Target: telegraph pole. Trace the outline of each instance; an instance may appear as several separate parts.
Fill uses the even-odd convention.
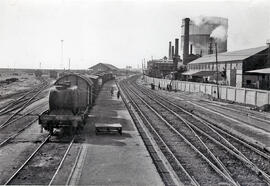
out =
[[[218,79],[218,63],[217,48],[217,44],[215,41],[215,49],[216,63],[216,78],[217,92],[217,97],[219,100],[219,94]]]

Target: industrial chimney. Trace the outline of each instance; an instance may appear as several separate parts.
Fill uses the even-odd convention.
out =
[[[189,26],[190,20],[189,18],[185,18],[184,21],[185,22],[184,27],[184,37],[183,52],[183,63],[185,66],[188,62],[189,44]]]
[[[175,55],[174,50],[174,46],[172,46],[171,50],[172,54],[172,58],[174,58]]]
[[[178,62],[180,61],[180,57],[178,51],[179,53],[179,40],[177,37],[175,40],[175,51],[173,61],[175,70],[177,70]]]
[[[171,60],[172,60],[172,53],[171,40],[169,43],[169,52],[168,59]]]
[[[269,38],[266,42],[267,46],[268,44],[267,55],[267,64],[270,65],[270,40]]]
[[[179,46],[178,48],[179,44],[179,39],[177,38],[175,38],[175,45],[174,43],[175,48],[175,52],[174,53],[175,57],[179,56],[178,52],[179,50]]]
[[[211,36],[209,39],[209,45],[208,54],[213,54],[213,39]]]

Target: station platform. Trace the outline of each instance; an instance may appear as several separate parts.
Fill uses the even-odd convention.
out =
[[[91,110],[88,121],[83,131],[85,139],[81,156],[84,159],[81,162],[81,170],[77,176],[77,181],[72,184],[79,185],[164,185],[163,181],[158,173],[154,164],[129,114],[121,98],[117,98],[117,92],[118,90],[115,81],[109,81],[103,85],[98,97],[95,102],[95,106]],[[115,126],[116,123],[119,128],[121,125],[121,135],[117,132],[104,132],[96,134],[95,126],[103,127],[106,125]],[[113,86],[114,92],[112,96],[111,89]]]

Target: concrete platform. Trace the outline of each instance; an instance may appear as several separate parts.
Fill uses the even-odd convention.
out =
[[[92,109],[89,120],[87,123],[83,132],[86,139],[85,143],[83,144],[83,148],[78,170],[76,174],[76,177],[72,183],[82,185],[164,185],[148,152],[121,98],[117,99],[117,88],[114,81],[105,83],[96,101],[96,105]],[[117,133],[104,133],[101,135],[95,135],[95,126],[96,122],[100,125],[120,123],[122,127],[122,136]],[[114,94],[111,96],[111,87],[114,87]]]

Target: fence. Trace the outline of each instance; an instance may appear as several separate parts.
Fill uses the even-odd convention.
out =
[[[219,98],[224,99],[222,100],[227,100],[250,105],[259,106],[259,107],[268,104],[270,104],[270,91],[254,89],[242,88],[233,87],[229,86],[225,86],[219,85],[218,88],[219,91],[217,91],[217,85],[215,84],[198,83],[194,82],[182,81],[175,80],[161,79],[144,76],[147,83],[154,83],[156,87],[160,85],[161,88],[167,88],[167,85],[171,83],[172,87],[173,90],[177,90],[191,92],[199,92],[207,94],[212,96],[213,97],[217,98],[217,92],[219,92]]]

